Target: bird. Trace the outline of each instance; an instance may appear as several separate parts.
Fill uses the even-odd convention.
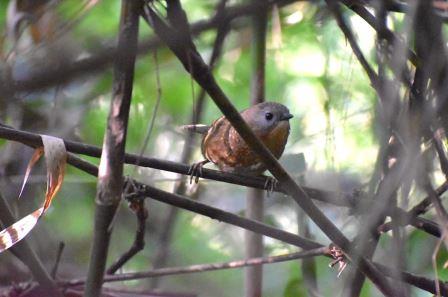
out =
[[[197,183],[202,173],[202,166],[210,162],[214,163],[221,171],[245,175],[260,175],[267,169],[261,160],[255,152],[251,150],[244,140],[238,133],[224,115],[213,122],[210,126],[201,124],[197,125],[186,125],[182,127],[185,130],[198,133],[203,135],[201,146],[201,150],[205,160],[193,164],[190,168],[190,184],[194,176],[196,177],[195,182]],[[240,112],[241,116],[252,130],[268,148],[278,160],[284,151],[290,131],[290,125],[289,121],[293,116],[287,107],[282,104],[274,102],[263,102],[254,105]]]

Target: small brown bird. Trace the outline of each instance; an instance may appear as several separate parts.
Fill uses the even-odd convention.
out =
[[[213,122],[211,126],[201,125],[190,125],[184,126],[184,129],[202,134],[204,134],[201,147],[202,153],[206,160],[194,164],[190,171],[191,177],[196,176],[196,183],[201,173],[202,166],[210,161],[217,165],[221,171],[241,174],[258,175],[262,174],[266,168],[257,155],[248,146],[243,139],[224,116],[223,116]],[[272,102],[264,102],[255,105],[241,112],[243,118],[254,132],[264,143],[277,159],[282,155],[288,138],[290,129],[289,120],[293,117],[290,113],[288,108],[281,104]]]

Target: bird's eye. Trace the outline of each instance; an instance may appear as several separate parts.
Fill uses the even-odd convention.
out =
[[[273,119],[273,114],[269,112],[268,111],[265,115],[266,120],[270,121],[271,120]]]

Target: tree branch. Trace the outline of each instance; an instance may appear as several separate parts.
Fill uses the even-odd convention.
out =
[[[318,248],[312,249],[301,252],[292,253],[283,255],[266,257],[262,258],[261,257],[244,260],[234,261],[222,263],[206,264],[199,264],[183,267],[177,267],[157,269],[148,271],[125,273],[113,275],[105,276],[104,282],[114,282],[134,280],[146,278],[151,278],[172,275],[178,275],[202,272],[229,269],[233,269],[250,266],[283,262],[298,259],[303,259],[317,256],[328,255],[328,247],[320,247]],[[84,279],[74,279],[76,280],[62,281],[59,283],[64,287],[84,285],[85,281]]]
[[[162,225],[162,229],[160,233],[158,244],[159,244],[158,250],[153,258],[153,269],[164,267],[170,251],[170,241],[172,237],[172,233],[175,225],[179,208],[175,207],[170,207],[168,214],[161,225]],[[218,27],[212,51],[208,65],[213,70],[220,57],[226,36],[230,31],[229,23],[224,22],[220,22],[220,26]],[[195,101],[196,106],[193,108],[191,116],[191,123],[196,124],[200,123],[204,107],[206,93],[202,87]],[[193,152],[193,142],[195,138],[195,133],[190,132],[185,135],[185,141],[183,147],[180,163],[187,164],[189,163]],[[221,0],[217,5],[215,18],[221,19],[225,19],[227,0]],[[177,194],[184,195],[187,188],[183,179],[175,184],[173,192]],[[158,278],[151,278],[151,287],[154,288],[158,286]]]
[[[148,23],[179,59],[184,67],[207,92],[235,129],[240,134],[251,149],[256,152],[266,167],[283,186],[287,192],[300,206],[329,238],[345,252],[350,252],[350,242],[340,231],[316,206],[300,186],[296,184],[290,175],[285,171],[272,154],[251,130],[244,121],[241,116],[217,84],[213,76],[199,54],[196,50],[193,44],[182,44],[177,42],[183,38],[178,36],[178,32],[166,25],[150,7],[145,6],[145,18]],[[386,296],[394,296],[394,290],[383,276],[367,261],[362,257],[359,267],[378,287]]]
[[[135,236],[134,241],[131,247],[124,253],[107,269],[106,274],[113,274],[119,269],[135,255],[144,248],[145,244],[144,238],[146,227],[146,221],[148,213],[143,200],[138,201],[130,201],[130,205],[129,208],[134,212],[137,219],[137,228]]]
[[[95,297],[100,296],[112,228],[111,224],[117,210],[121,198],[123,186],[123,168],[127,128],[132,91],[134,71],[134,66],[137,50],[139,16],[144,2],[140,0],[127,1],[122,0],[121,15],[118,42],[118,49],[121,54],[115,62],[113,91],[106,132],[103,144],[103,150],[100,163],[96,198],[94,235],[85,290],[85,297]]]
[[[204,168],[201,177],[204,178],[253,188],[264,189],[266,182],[266,177],[259,177],[235,174]],[[189,175],[190,165],[154,158],[142,157],[136,154],[130,154],[126,153],[124,161],[128,164],[138,164],[139,166],[168,171],[185,175]],[[339,206],[353,206],[362,202],[362,195],[359,193],[344,193],[328,191],[302,186],[307,195],[317,200],[330,203]],[[42,146],[41,138],[39,134],[23,131],[0,125],[0,138],[19,142],[33,147]],[[64,140],[67,151],[88,156],[97,158],[101,157],[101,148],[91,145],[74,141]],[[287,192],[280,186],[274,188],[274,191],[283,192]]]
[[[255,232],[259,232],[265,235],[308,250],[316,248],[323,247],[321,244],[269,226],[266,228],[261,224],[257,222],[252,222],[249,220],[238,216],[206,205],[181,196],[161,191],[164,197],[158,197],[159,201],[187,210],[224,221],[226,217],[226,223],[244,228],[251,225],[251,231]],[[406,282],[421,289],[432,293],[436,293],[435,281],[403,271],[401,272],[401,279]],[[89,174],[96,176],[98,172],[98,168],[94,165],[70,154],[69,153],[67,161],[68,163]],[[377,263],[373,263],[381,272],[390,277],[396,277],[395,269]],[[448,285],[441,281],[438,282],[442,292],[448,293]],[[134,185],[142,189],[150,186],[133,181]],[[200,204],[201,212],[197,211],[195,207],[196,204]],[[165,199],[166,197],[171,197],[167,202]],[[221,216],[215,218],[216,213]],[[154,199],[151,194],[149,198]],[[155,189],[157,191],[161,190]],[[238,224],[233,222],[238,222]]]

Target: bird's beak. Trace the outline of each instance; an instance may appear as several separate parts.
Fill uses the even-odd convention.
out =
[[[292,114],[288,113],[287,114],[283,114],[280,120],[282,121],[286,121],[292,118],[293,116]]]

